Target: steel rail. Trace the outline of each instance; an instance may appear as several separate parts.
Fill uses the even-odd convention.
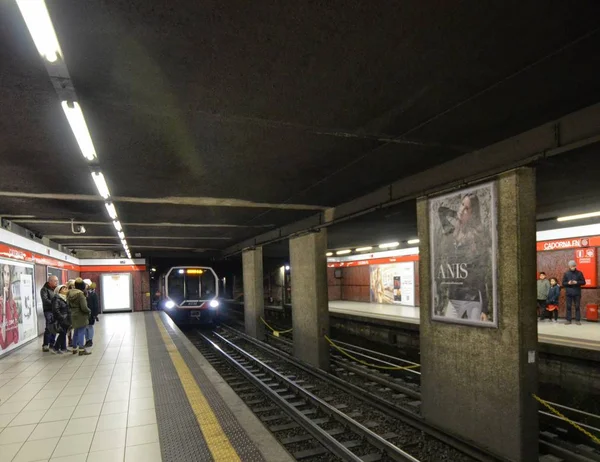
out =
[[[206,341],[243,375],[265,394],[270,399],[281,408],[281,410],[300,425],[321,444],[332,453],[346,461],[355,462],[361,462],[361,458],[357,456],[307,417],[290,404],[262,381],[214,342],[203,334],[200,334]]]
[[[388,441],[328,403],[297,384],[270,366],[233,343],[228,339],[215,332],[213,334],[219,338],[240,354],[250,360],[279,381],[305,398],[321,409],[339,422],[351,429],[353,432],[365,438],[371,445],[384,452],[393,459],[402,462],[420,462],[419,460],[395,445]],[[360,457],[356,456],[360,461]]]
[[[223,328],[277,357],[286,361],[298,368],[336,387],[362,401],[367,403],[376,409],[432,437],[477,460],[484,462],[508,462],[508,459],[497,456],[482,449],[469,442],[448,433],[441,429],[427,422],[419,415],[401,407],[379,396],[372,394],[360,387],[333,375],[309,365],[282,351],[230,327],[220,326]]]

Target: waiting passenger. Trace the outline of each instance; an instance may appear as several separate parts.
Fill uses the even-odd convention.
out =
[[[581,287],[586,284],[585,277],[581,271],[577,270],[575,261],[572,259],[569,263],[569,269],[563,276],[563,285],[566,289],[566,302],[567,306],[566,311],[567,320],[566,324],[570,326],[572,318],[572,305],[575,305],[576,317],[576,324],[581,326],[580,316]]]
[[[64,354],[67,350],[67,345],[66,341],[67,337],[67,333],[71,327],[71,318],[69,306],[67,300],[68,289],[66,285],[59,285],[55,291],[55,295],[52,301],[52,312],[56,323],[57,321],[60,332],[55,342],[53,351],[58,354]]]
[[[560,287],[556,278],[550,278],[550,287],[547,298],[545,306],[545,317],[551,321],[558,322],[558,309],[560,294]]]
[[[540,272],[538,281],[537,282],[537,304],[538,316],[540,320],[544,319],[545,315],[546,307],[546,302],[550,288],[550,282],[546,279],[546,275],[544,272]]]
[[[45,328],[43,342],[43,351],[48,352],[53,347],[55,340],[55,335],[51,333],[49,327],[53,324],[54,320],[52,314],[52,300],[55,294],[54,291],[58,284],[58,277],[51,275],[40,291],[40,294],[42,302],[45,321]]]
[[[99,311],[99,301],[98,296],[96,292],[96,284],[92,281],[89,287],[87,299],[88,307],[90,310],[89,323],[86,329],[86,340],[85,347],[89,348],[93,347],[94,327],[95,323],[98,319]]]
[[[89,321],[90,310],[89,310],[84,292],[85,288],[85,282],[80,278],[75,279],[75,288],[68,291],[67,300],[71,311],[72,325],[74,330],[73,339],[73,354],[87,355],[92,353],[85,349],[84,341],[85,331]]]
[[[73,345],[72,338],[72,335],[73,331],[71,327],[68,331],[67,336],[68,346],[70,349]],[[67,281],[67,286],[68,290],[74,289],[75,287],[75,279],[71,279]]]

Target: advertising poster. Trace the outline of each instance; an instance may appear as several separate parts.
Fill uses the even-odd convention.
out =
[[[415,306],[414,267],[414,262],[405,262],[401,263],[374,265],[370,266],[370,297],[372,303],[387,304],[398,304],[411,306]]]
[[[120,273],[118,274],[102,274],[101,286],[102,292],[103,312],[114,311],[132,311],[132,279],[130,273]]]
[[[432,320],[489,327],[497,327],[497,216],[495,183],[491,182],[467,189],[430,199],[429,207],[431,259],[432,291]]]
[[[0,356],[37,336],[37,316],[35,308],[35,299],[33,279],[33,266],[26,264],[0,259]]]

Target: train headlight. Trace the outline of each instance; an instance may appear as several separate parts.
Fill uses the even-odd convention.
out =
[[[175,307],[175,302],[174,302],[171,300],[170,300],[165,303],[165,307],[168,309],[173,309],[171,308]]]
[[[217,308],[219,306],[219,302],[216,300],[211,300],[209,304],[210,307],[213,308]]]

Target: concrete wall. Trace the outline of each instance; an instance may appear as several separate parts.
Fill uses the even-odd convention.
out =
[[[326,259],[325,255],[327,247],[327,230],[317,232],[290,239],[291,282],[293,306],[292,314],[294,339],[294,356],[314,366],[327,370],[329,366],[329,346],[324,337],[329,333],[329,317],[327,291]]]
[[[263,259],[262,248],[258,248],[244,251],[242,255],[243,271],[244,308],[245,333],[261,340],[264,338],[264,326],[261,320],[264,316],[263,273]]]
[[[430,261],[428,203],[426,198],[418,201],[418,219],[421,259],[420,271],[421,299],[421,313],[422,413],[425,419],[449,431],[513,461],[532,461],[538,458],[538,427],[537,406],[531,394],[537,392],[537,363],[528,364],[528,353],[537,349],[537,321],[535,311],[529,308],[535,305],[535,179],[533,170],[522,169],[499,176],[498,181],[498,329],[477,327],[431,321],[431,289]]]

